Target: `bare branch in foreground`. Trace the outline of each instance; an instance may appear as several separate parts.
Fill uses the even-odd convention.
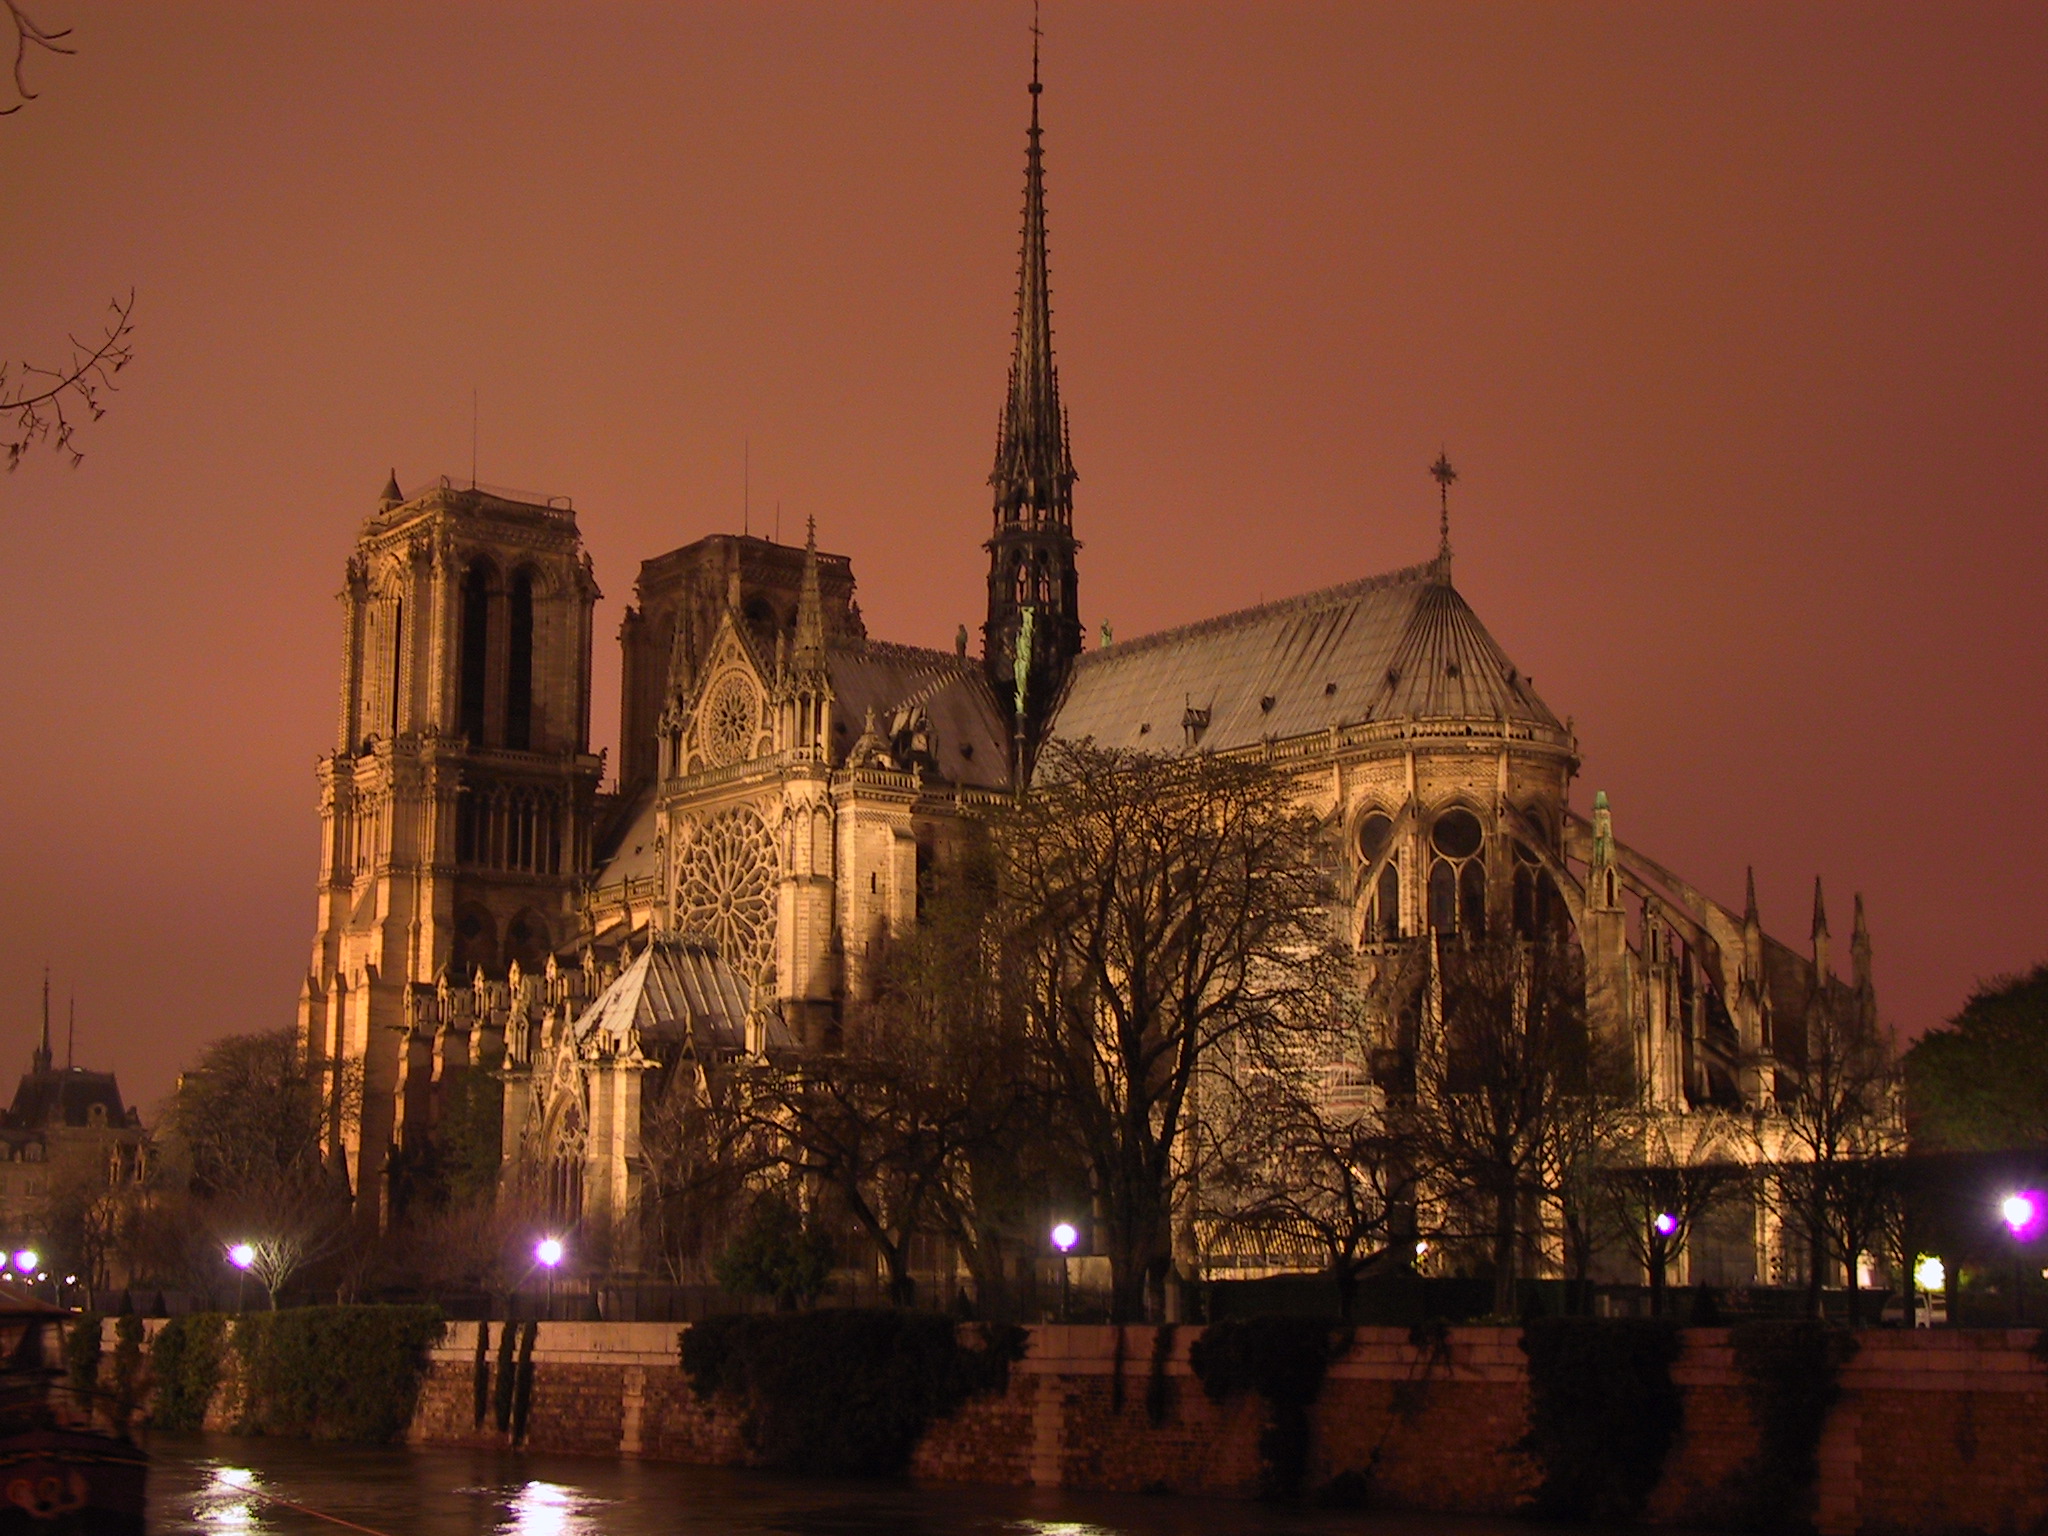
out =
[[[126,298],[109,301],[112,315],[100,337],[90,342],[71,336],[72,355],[60,368],[43,368],[25,362],[15,365],[0,363],[0,417],[12,417],[12,426],[3,439],[10,473],[33,446],[45,442],[70,457],[74,469],[84,455],[74,444],[78,411],[95,421],[106,413],[100,397],[117,389],[112,379],[134,356],[130,342],[135,295],[133,289]]]

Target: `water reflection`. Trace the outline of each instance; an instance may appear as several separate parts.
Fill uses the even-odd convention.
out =
[[[1528,1527],[1513,1522],[1275,1510],[1230,1500],[1065,1495],[1043,1490],[849,1483],[647,1463],[489,1452],[415,1451],[214,1436],[156,1436],[152,1443],[152,1536],[336,1536],[345,1528],[361,1536],[1336,1536],[1528,1536]]]

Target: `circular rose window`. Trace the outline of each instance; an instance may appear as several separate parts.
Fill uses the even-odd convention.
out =
[[[754,689],[744,677],[733,673],[716,685],[706,702],[700,735],[703,751],[713,765],[722,766],[741,760],[750,753],[758,728],[758,705]]]

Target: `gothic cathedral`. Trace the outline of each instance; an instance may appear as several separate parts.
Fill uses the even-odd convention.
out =
[[[844,1001],[860,996],[878,943],[917,922],[919,895],[958,853],[967,817],[1026,781],[1040,745],[1055,738],[1158,752],[1257,753],[1285,767],[1337,832],[1347,865],[1349,930],[1362,955],[1420,936],[1570,927],[1585,954],[1588,1016],[1631,1050],[1645,1105],[1662,1115],[1758,1113],[1771,1099],[1773,1062],[1796,1062],[1817,1018],[1875,1021],[1869,939],[1858,900],[1848,977],[1835,975],[1819,888],[1805,954],[1764,934],[1753,896],[1736,912],[1618,840],[1604,794],[1585,816],[1570,806],[1579,745],[1454,587],[1449,537],[1422,563],[1149,636],[1084,649],[1073,520],[1076,473],[1053,353],[1039,85],[1033,68],[1015,339],[992,471],[987,602],[979,655],[883,642],[866,634],[848,557],[747,536],[713,535],[644,562],[623,620],[621,735],[613,788],[588,742],[594,576],[570,505],[439,483],[407,497],[389,483],[347,566],[338,740],[321,765],[318,927],[300,1009],[305,1051],[330,1088],[330,1140],[368,1220],[386,1213],[407,1151],[424,1144],[467,1073],[503,1084],[503,1159],[585,1229],[629,1229],[641,1198],[645,1112],[717,1063],[832,1047]],[[1765,1234],[1732,1250],[1724,1283],[1745,1283],[1770,1262]]]

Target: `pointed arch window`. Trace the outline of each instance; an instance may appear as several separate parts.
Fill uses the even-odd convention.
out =
[[[509,649],[507,671],[505,724],[505,745],[512,750],[530,750],[532,743],[533,690],[534,582],[531,571],[522,570],[516,575],[511,590],[509,610]]]
[[[1430,927],[1439,933],[1482,933],[1487,923],[1487,900],[1483,826],[1476,815],[1462,807],[1452,807],[1438,816],[1431,829],[1432,857],[1428,885]]]
[[[1363,931],[1365,942],[1388,942],[1400,937],[1400,878],[1397,856],[1388,856],[1375,879],[1367,898],[1367,909]],[[1360,861],[1367,870],[1389,850],[1394,830],[1392,818],[1384,812],[1375,810],[1368,813],[1360,822],[1357,836]]]
[[[485,692],[490,644],[489,636],[491,567],[481,557],[467,566],[462,579],[457,723],[459,731],[471,746],[483,746],[485,726]]]

